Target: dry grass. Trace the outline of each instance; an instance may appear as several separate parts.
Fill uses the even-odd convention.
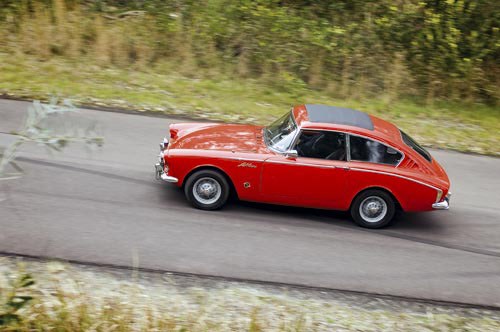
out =
[[[129,11],[124,7],[119,8],[108,5],[111,1],[22,0],[16,5],[17,11],[0,22],[0,32],[3,36],[0,51],[15,55],[27,54],[43,61],[59,57],[103,67],[117,66],[123,69],[146,69],[163,62],[167,62],[185,76],[194,77],[224,74],[232,77],[262,79],[279,87],[288,80],[299,82],[334,97],[358,99],[382,96],[389,101],[396,100],[403,96],[418,96],[431,104],[439,98],[458,100],[465,98],[470,103],[481,99],[496,103],[498,85],[494,73],[487,73],[480,61],[468,64],[467,76],[423,65],[419,74],[412,70],[408,54],[402,49],[386,47],[384,39],[375,32],[376,28],[368,21],[351,21],[346,17],[338,17],[338,26],[326,24],[320,19],[305,18],[309,13],[271,4],[251,5],[238,4],[217,0],[205,1],[205,6],[196,2],[185,5],[155,2],[140,4],[146,11]],[[489,71],[497,70],[494,63]],[[95,10],[98,3],[102,9]]]
[[[203,15],[193,18],[190,26],[176,13],[165,14],[168,20],[160,25],[156,16],[141,12],[120,17],[120,11],[110,9],[104,12],[97,12],[71,1],[53,0],[53,7],[46,7],[39,1],[33,1],[33,9],[22,8],[19,15],[0,23],[0,32],[5,38],[0,44],[0,93],[23,98],[48,100],[52,95],[73,99],[82,105],[103,106],[155,111],[228,121],[265,123],[284,112],[292,103],[319,103],[358,108],[394,122],[427,146],[500,156],[500,133],[499,108],[472,103],[458,103],[437,101],[434,93],[442,88],[438,79],[427,92],[427,103],[402,98],[401,95],[418,94],[402,52],[390,57],[384,56],[377,48],[369,62],[360,50],[337,60],[337,67],[330,69],[327,59],[332,55],[325,51],[314,53],[311,49],[289,55],[290,59],[266,60],[267,52],[273,51],[269,43],[259,47],[249,44],[244,35],[237,35],[234,40],[227,41],[239,56],[224,54],[217,50],[213,36],[207,36],[207,23]],[[307,84],[285,68],[288,61],[303,61]],[[382,82],[383,91],[369,97],[367,91],[376,90],[375,82]],[[325,79],[324,72],[331,72],[337,68],[336,80]],[[289,50],[289,46],[280,44],[277,53]]]
[[[491,312],[472,310],[461,310],[427,307],[419,312],[410,306],[388,304],[389,300],[375,300],[377,309],[369,309],[339,300],[306,293],[289,293],[285,290],[264,288],[257,286],[220,282],[210,284],[197,281],[182,284],[182,278],[159,274],[140,277],[135,273],[135,277],[124,276],[116,271],[111,274],[98,269],[52,263],[26,262],[20,271],[13,259],[0,258],[0,290],[3,295],[9,291],[8,279],[16,278],[24,270],[29,270],[35,276],[36,284],[27,291],[36,298],[19,311],[21,321],[0,327],[1,331],[254,331],[417,331],[474,331],[487,332],[500,330],[500,318]]]
[[[151,17],[142,14],[124,19],[110,19],[105,16],[86,11],[84,7],[77,5],[68,10],[65,0],[53,0],[53,7],[47,7],[42,2],[34,1],[32,12],[27,8],[16,18],[18,29],[8,22],[0,25],[0,30],[6,38],[5,42],[0,44],[0,48],[9,53],[26,54],[34,56],[38,59],[44,61],[54,57],[61,57],[78,61],[88,61],[103,66],[115,65],[123,67],[131,65],[135,67],[142,67],[151,63],[156,55],[154,48],[155,41],[162,37],[156,33],[156,28]]]

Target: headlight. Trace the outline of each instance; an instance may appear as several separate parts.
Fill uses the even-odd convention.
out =
[[[169,143],[168,139],[166,136],[160,144],[160,150],[163,151],[168,147]]]

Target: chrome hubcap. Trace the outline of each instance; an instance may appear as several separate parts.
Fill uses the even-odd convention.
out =
[[[377,196],[371,196],[366,198],[362,201],[360,205],[359,212],[362,218],[367,222],[373,223],[382,220],[386,216],[387,212],[387,203],[381,198]]]
[[[199,178],[195,183],[193,187],[193,195],[197,201],[203,204],[212,204],[216,202],[220,198],[221,194],[221,187],[219,183],[215,179],[207,177]]]

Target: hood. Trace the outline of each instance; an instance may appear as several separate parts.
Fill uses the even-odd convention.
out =
[[[170,148],[183,149],[217,150],[256,153],[268,150],[264,143],[262,135],[262,126],[227,124],[205,123],[186,123],[184,124],[174,124],[170,126],[170,135],[171,139]]]

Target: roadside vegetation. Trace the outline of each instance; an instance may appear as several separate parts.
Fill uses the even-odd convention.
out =
[[[201,1],[41,0],[0,0],[0,32],[3,38],[0,48],[0,92],[7,96],[47,100],[53,95],[72,99],[78,104],[160,112],[229,121],[264,123],[285,111],[293,103],[320,103],[359,108],[393,121],[428,146],[500,156],[500,108],[498,104],[500,89],[498,60],[500,56],[499,27],[500,3],[494,0],[476,1],[334,1],[255,1],[205,0]]]
[[[231,282],[197,279],[166,274],[131,272],[49,262],[20,261],[12,258],[0,257],[0,331],[214,331],[296,331],[407,331],[470,331],[487,332],[500,330],[500,318],[497,313],[483,310],[438,307],[424,304],[413,304],[378,298],[369,299],[351,295],[329,295],[324,292],[288,289]]]

